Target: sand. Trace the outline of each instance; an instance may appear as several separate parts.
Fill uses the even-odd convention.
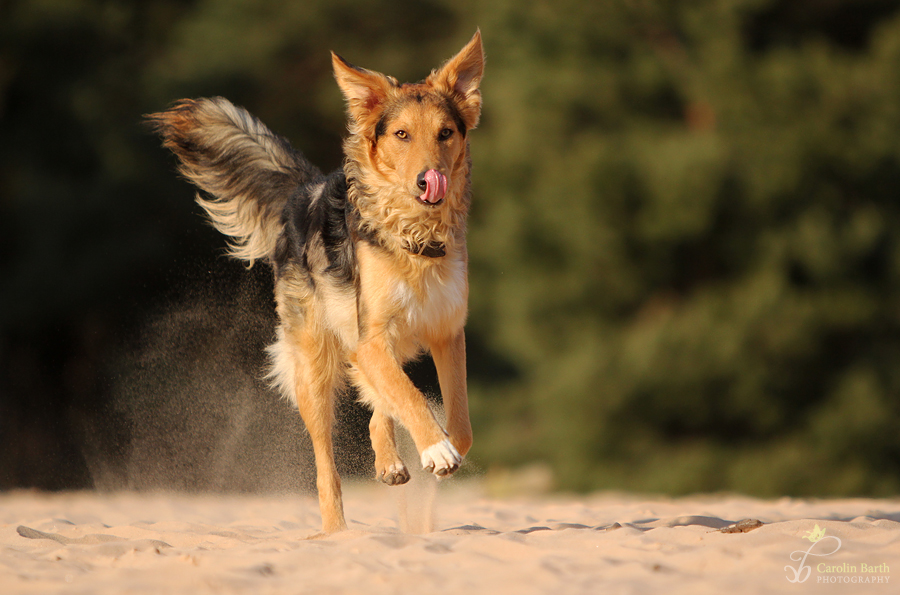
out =
[[[481,483],[452,480],[435,488],[433,483],[395,489],[370,483],[345,486],[345,503],[350,531],[312,540],[319,527],[317,504],[312,496],[252,496],[82,492],[55,494],[24,492],[0,493],[0,594],[66,594],[346,593],[494,594],[635,593],[900,593],[900,500],[760,500],[737,496],[703,496],[673,499],[614,494],[488,498]],[[745,522],[746,532],[720,530],[748,517],[764,523]]]

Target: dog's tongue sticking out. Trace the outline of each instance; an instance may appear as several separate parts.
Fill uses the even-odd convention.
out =
[[[425,191],[419,198],[424,202],[435,204],[442,200],[445,196],[447,189],[447,178],[435,169],[430,169],[423,174],[427,185]]]

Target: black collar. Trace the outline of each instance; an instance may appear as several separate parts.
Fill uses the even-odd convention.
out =
[[[405,245],[406,250],[413,254],[430,258],[438,258],[446,255],[446,245],[442,243],[428,242],[428,243],[409,245]]]

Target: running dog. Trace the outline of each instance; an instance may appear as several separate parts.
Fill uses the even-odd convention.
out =
[[[470,159],[467,133],[478,125],[482,100],[479,88],[485,60],[479,31],[467,45],[456,55],[418,84],[401,84],[395,78],[354,66],[332,52],[333,73],[346,101],[349,119],[343,167],[327,176],[252,115],[222,98],[187,99],[147,118],[179,161],[179,172],[203,191],[196,198],[215,228],[230,238],[230,254],[251,264],[258,260],[268,262],[274,271],[278,322],[276,342],[269,347],[271,383],[297,407],[310,434],[315,454],[318,494],[324,532],[345,530],[340,480],[335,466],[332,436],[336,395],[352,384],[372,413],[369,428],[377,478],[390,486],[406,483],[411,477],[395,446],[395,419],[409,429],[425,469],[440,477],[455,472],[473,443],[467,396],[464,328],[468,299],[466,225],[470,201]],[[446,413],[446,429],[436,420],[425,399],[405,373],[402,365],[428,351],[434,359]]]

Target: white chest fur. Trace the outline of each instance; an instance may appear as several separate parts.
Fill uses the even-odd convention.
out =
[[[402,280],[397,280],[393,292],[394,301],[400,308],[399,322],[415,335],[428,335],[434,333],[446,334],[449,329],[455,331],[464,327],[467,310],[467,297],[466,262],[462,259],[454,259],[425,270],[415,287]]]

